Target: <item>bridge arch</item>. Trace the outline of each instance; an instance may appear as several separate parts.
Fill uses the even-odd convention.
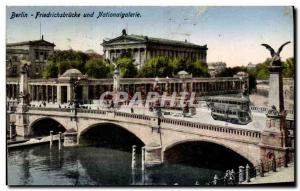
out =
[[[31,120],[32,121],[28,126],[28,135],[31,136],[42,136],[49,135],[50,131],[53,131],[53,134],[58,134],[59,132],[63,132],[62,133],[67,130],[67,125],[63,122],[54,118],[47,116],[43,117],[42,117]]]
[[[202,138],[194,138],[176,141],[172,142],[172,143],[165,146],[162,151],[163,161],[167,160],[166,156],[167,152],[176,147],[177,146],[185,144],[193,143],[197,143],[201,144],[202,143],[206,143],[218,146],[218,147],[222,147],[238,155],[243,158],[251,164],[249,165],[255,165],[259,162],[256,157],[251,155],[253,152],[252,150],[249,154],[249,150],[244,150],[244,148],[240,146],[236,145],[235,147],[234,143],[229,143],[223,140],[219,140],[206,138],[200,137]],[[255,154],[260,154],[258,153],[257,153]]]
[[[115,142],[121,143],[128,149],[132,147],[132,145],[136,145],[139,147],[143,146],[146,144],[142,137],[137,133],[129,128],[124,127],[122,124],[120,124],[112,122],[96,122],[86,127],[80,131],[79,132],[79,144],[105,144],[105,141],[111,141],[112,144],[115,144]],[[94,141],[99,141],[97,142],[92,142]]]

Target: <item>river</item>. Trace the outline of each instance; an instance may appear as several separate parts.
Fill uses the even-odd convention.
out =
[[[54,186],[65,185],[79,185],[92,186],[96,185],[115,186],[140,185],[193,185],[197,182],[201,185],[205,185],[209,180],[210,182],[215,174],[224,174],[222,170],[211,169],[180,164],[165,164],[151,169],[147,169],[143,172],[140,167],[140,161],[141,155],[137,154],[138,164],[138,168],[134,172],[131,168],[131,153],[124,150],[92,146],[68,148],[64,148],[60,152],[55,144],[51,151],[48,144],[7,151],[7,177],[8,185],[50,185]]]

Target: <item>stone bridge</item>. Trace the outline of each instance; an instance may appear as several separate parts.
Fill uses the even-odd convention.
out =
[[[248,160],[255,166],[262,161],[268,160],[271,156],[282,157],[286,158],[286,146],[282,142],[282,132],[278,133],[275,126],[281,123],[279,118],[267,120],[267,128],[261,131],[239,128],[235,128],[227,126],[220,126],[188,121],[183,118],[179,119],[165,118],[158,118],[153,116],[106,110],[77,109],[76,114],[74,109],[64,108],[21,107],[23,108],[17,108],[16,114],[16,131],[18,135],[25,136],[32,134],[34,125],[39,121],[50,118],[56,121],[68,131],[72,129],[77,130],[76,144],[80,144],[83,133],[94,127],[101,128],[101,124],[112,124],[122,128],[134,135],[144,143],[145,147],[145,158],[147,165],[152,165],[164,163],[165,151],[179,144],[196,141],[213,143],[222,146],[231,150]]]

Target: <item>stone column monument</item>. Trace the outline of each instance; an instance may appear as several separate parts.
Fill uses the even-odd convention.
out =
[[[24,137],[28,135],[28,117],[27,113],[29,104],[29,95],[30,97],[28,90],[28,64],[26,63],[22,63],[22,66],[20,72],[20,76],[19,87],[20,85],[19,92],[19,97],[20,101],[16,109],[16,134]]]
[[[279,48],[277,52],[275,52],[273,48],[266,44],[262,44],[262,46],[266,47],[270,52],[272,56],[271,61],[269,68],[270,75],[269,80],[269,97],[268,102],[269,107],[275,106],[278,111],[280,112],[284,111],[283,89],[282,70],[283,68],[281,62],[280,54],[284,46],[290,43],[291,42],[286,42]]]
[[[280,56],[280,51],[281,53],[283,47],[290,42],[286,42],[275,52],[273,48],[266,44],[261,44],[264,46],[270,51],[272,58],[269,68],[270,73],[269,82],[269,109],[266,115],[267,116],[266,125],[264,129],[263,129],[260,146],[261,148],[261,159],[263,162],[273,160],[273,158],[280,159],[286,163],[288,162],[287,153],[288,149],[287,140],[286,119],[285,121],[286,115],[284,109],[283,95],[282,72],[282,68]]]
[[[112,62],[113,66],[114,64],[115,71],[114,69],[113,84],[113,92],[115,93],[119,91],[120,89],[120,74],[119,67],[116,65],[118,64],[116,64]]]

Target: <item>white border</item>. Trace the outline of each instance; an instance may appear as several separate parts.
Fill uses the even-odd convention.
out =
[[[2,83],[0,83],[0,102],[0,111],[2,115],[0,115],[1,126],[0,135],[0,152],[1,150],[0,159],[0,190],[6,190],[10,189],[6,185],[6,168],[5,163],[6,159],[5,146],[5,134],[6,136],[5,127],[5,90],[5,51],[6,33],[5,29],[6,15],[6,6],[11,6],[15,5],[22,6],[35,6],[39,5],[44,6],[48,5],[49,6],[53,5],[60,6],[76,6],[103,5],[122,6],[120,5],[135,6],[147,5],[162,6],[178,5],[185,6],[191,5],[214,6],[269,6],[290,5],[294,5],[296,9],[300,7],[299,5],[299,1],[293,0],[264,0],[266,1],[258,0],[228,0],[224,1],[218,0],[203,0],[199,1],[195,0],[153,0],[149,1],[133,0],[128,0],[125,2],[121,0],[111,0],[103,2],[99,2],[99,0],[75,0],[71,1],[51,0],[47,1],[35,0],[28,1],[20,0],[2,0],[0,3],[0,14],[1,12],[0,20],[0,57],[1,63],[0,76]],[[23,188],[14,188],[14,190],[26,190]],[[103,188],[100,190],[111,190],[112,188]],[[84,188],[80,187],[75,190],[83,190],[87,188]],[[188,188],[178,188],[181,190],[188,190]],[[298,18],[296,26],[299,26],[299,18]],[[54,188],[45,188],[42,190],[49,190]],[[157,190],[157,188],[146,188],[152,190]],[[255,190],[260,190],[266,188],[255,188]],[[299,128],[297,131],[297,137],[299,137]],[[167,188],[174,191],[177,188]],[[297,68],[297,74],[300,69],[299,65]],[[88,188],[93,190],[100,189],[98,188]],[[297,80],[297,89],[299,89],[299,84]],[[129,187],[124,190],[129,190],[133,189]],[[282,188],[282,190],[287,190],[290,188]],[[298,51],[294,53],[298,57]],[[297,153],[299,153],[299,147],[297,147]],[[297,40],[296,45],[298,44],[298,38],[294,38]],[[198,188],[201,189],[212,189],[210,188]],[[74,188],[63,188],[69,190]],[[117,188],[117,190],[121,189],[123,190],[124,188]],[[296,101],[299,97],[298,93]],[[296,113],[299,113],[298,108]],[[267,189],[273,189],[272,187]]]

